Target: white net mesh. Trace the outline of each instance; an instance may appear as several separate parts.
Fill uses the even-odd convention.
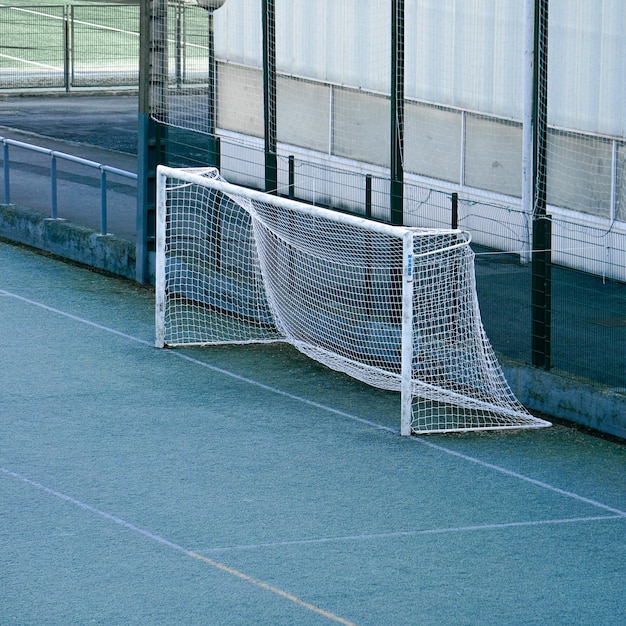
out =
[[[374,386],[393,391],[403,390],[403,377],[409,371],[413,432],[494,428],[536,427],[547,424],[532,417],[512,395],[482,327],[474,283],[473,254],[462,231],[391,227],[226,184],[215,169],[187,170],[160,168],[157,267],[157,345],[202,345],[285,340],[320,363]],[[403,318],[409,329],[411,364],[403,363]],[[412,240],[412,272],[407,270],[406,239]]]

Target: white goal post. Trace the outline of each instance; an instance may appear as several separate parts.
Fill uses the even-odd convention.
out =
[[[483,329],[475,290],[474,261],[469,235],[461,230],[431,229],[391,226],[226,183],[215,168],[174,169],[160,165],[157,170],[156,347],[285,341],[322,364],[378,388],[401,392],[401,434],[494,429],[534,428],[551,425],[529,414],[512,393]]]

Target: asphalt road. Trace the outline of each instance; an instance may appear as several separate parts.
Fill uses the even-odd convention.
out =
[[[58,96],[0,97],[0,136],[44,148],[64,153],[131,172],[137,173],[138,109],[137,97],[132,96]],[[57,158],[57,217],[100,231],[101,225],[100,170]],[[51,214],[52,198],[50,175],[51,157],[10,145],[9,150],[11,203],[24,206],[46,215]],[[114,175],[107,175],[107,232],[132,241],[136,238],[136,185],[134,181]]]
[[[131,95],[114,96],[82,95],[71,94],[54,96],[6,97],[0,99],[0,127],[33,133],[37,135],[71,142],[82,143],[104,149],[136,155],[138,136],[138,97]]]

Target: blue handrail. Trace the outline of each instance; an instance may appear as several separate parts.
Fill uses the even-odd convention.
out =
[[[138,174],[76,156],[7,138],[0,137],[0,141],[3,145],[4,199],[4,204],[10,204],[10,169],[9,146],[13,146],[18,148],[50,156],[51,202],[51,219],[57,219],[57,176],[56,163],[57,159],[68,161],[92,168],[100,170],[101,210],[101,235],[107,235],[107,173],[112,174],[137,181]]]

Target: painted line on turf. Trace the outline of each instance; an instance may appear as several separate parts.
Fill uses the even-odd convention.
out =
[[[122,332],[61,310],[4,290],[0,290],[0,294],[8,296],[20,301],[72,320],[92,327],[121,337],[140,344],[152,347],[153,343]]]
[[[248,582],[254,585],[292,601],[296,604],[336,622],[349,626],[355,626],[354,623],[339,617],[314,605],[310,604],[291,594],[273,586],[253,578],[239,571],[207,557],[197,552],[188,552],[189,555],[210,565]]]
[[[543,488],[553,492],[593,506],[621,516],[626,516],[626,511],[609,506],[598,501],[554,486],[539,480],[531,478],[519,473],[465,454],[434,443],[426,440],[421,437],[415,437],[415,441],[421,444],[461,459],[496,471],[500,473]]]
[[[224,572],[248,583],[286,599],[299,606],[344,626],[356,626],[354,623],[303,600],[296,596],[279,588],[252,577],[240,571],[188,549],[165,538],[108,513],[65,494],[3,467],[0,467],[0,472],[42,491],[52,496],[71,504],[149,539],[157,542],[193,558],[201,561],[220,571]]]
[[[259,543],[207,548],[196,551],[201,554],[212,554],[228,552],[307,545],[316,545],[330,543],[338,543],[400,538],[442,534],[499,530],[503,529],[570,524],[625,519],[620,515],[603,515],[599,516],[528,521],[452,527],[447,527],[428,529],[352,535]]]
[[[560,488],[502,467],[465,454],[427,440],[422,437],[409,437],[408,440],[431,448],[444,453],[534,485],[572,499],[576,500],[621,516],[626,516],[626,511],[609,506],[598,501]],[[167,350],[166,353],[231,378],[324,411],[340,416],[376,429],[397,435],[398,431],[346,412],[304,398],[229,371],[188,356],[180,352]],[[153,343],[116,330],[44,304],[1,289],[0,294],[6,295],[21,301],[73,320],[143,345],[153,347]]]
[[[187,355],[181,352],[170,350],[163,350],[165,354],[193,363],[216,373],[229,377],[233,379],[307,405],[369,426],[379,430],[384,430],[396,434],[397,430],[354,415],[276,388],[213,365]],[[6,295],[28,304],[92,327],[150,347],[154,347],[153,343],[116,330],[44,304],[4,290],[0,290],[0,295]]]

